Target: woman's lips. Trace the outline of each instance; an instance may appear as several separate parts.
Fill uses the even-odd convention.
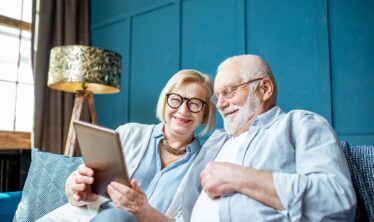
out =
[[[192,120],[190,120],[186,118],[174,117],[175,120],[180,123],[186,124],[190,122]]]

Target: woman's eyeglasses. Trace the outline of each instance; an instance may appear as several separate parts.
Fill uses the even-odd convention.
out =
[[[174,109],[176,109],[180,107],[184,102],[185,101],[187,101],[187,106],[188,110],[194,113],[196,113],[200,112],[207,103],[204,101],[198,98],[187,98],[175,93],[169,93],[167,94],[166,94],[168,106]]]

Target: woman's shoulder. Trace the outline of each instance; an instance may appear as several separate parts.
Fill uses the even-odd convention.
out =
[[[120,135],[128,134],[131,132],[132,135],[142,134],[146,134],[148,132],[152,131],[155,125],[151,124],[132,123],[127,123],[118,127],[116,130]]]
[[[156,125],[152,124],[145,124],[133,122],[132,123],[128,123],[121,125],[117,128],[117,131],[129,129],[135,129],[133,130],[140,129],[145,129],[152,128]]]

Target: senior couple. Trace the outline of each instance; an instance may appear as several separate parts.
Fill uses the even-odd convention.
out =
[[[356,198],[345,158],[334,130],[324,118],[312,112],[301,110],[294,110],[287,113],[276,105],[277,95],[277,86],[270,67],[261,57],[254,55],[239,55],[227,59],[218,66],[213,89],[211,79],[206,75],[194,70],[183,70],[175,74],[167,83],[160,95],[157,107],[157,116],[161,123],[154,125],[132,123],[121,126],[116,130],[120,133],[131,180],[131,187],[113,181],[108,187],[109,201],[101,204],[99,212],[91,221],[213,221],[353,221],[355,214]],[[67,180],[65,190],[70,203],[80,207],[95,201],[98,197],[90,191],[90,186],[94,181],[94,171],[82,164]],[[224,119],[224,130],[216,129],[202,147],[194,133],[199,124],[203,126],[202,134],[209,132],[214,125],[214,105]]]

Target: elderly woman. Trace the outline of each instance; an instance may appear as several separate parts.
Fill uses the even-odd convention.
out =
[[[181,191],[184,187],[183,179],[188,172],[200,150],[200,144],[194,133],[198,126],[203,125],[201,136],[207,133],[213,128],[214,120],[214,108],[209,99],[213,95],[212,80],[206,75],[194,70],[181,70],[170,79],[160,94],[157,106],[157,117],[162,122],[157,125],[149,125],[134,123],[125,124],[117,129],[120,135],[131,180],[131,187],[114,181],[107,188],[111,201],[100,206],[99,214],[92,220],[97,221],[149,221],[172,220],[176,215],[180,205]],[[90,186],[94,181],[94,171],[82,164],[77,171],[72,173],[67,180],[65,190],[70,203],[75,206],[82,206],[97,199],[97,195],[90,192]]]

